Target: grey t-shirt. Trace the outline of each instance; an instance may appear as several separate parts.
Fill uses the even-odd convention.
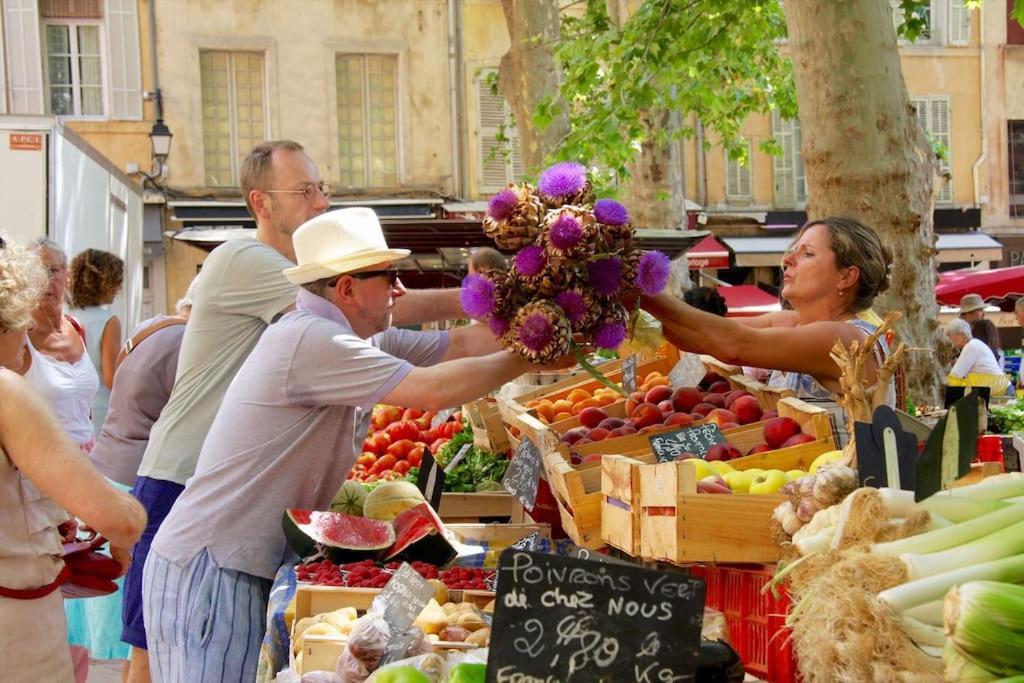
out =
[[[197,282],[191,315],[181,347],[175,384],[167,404],[153,428],[138,475],[183,484],[192,474],[204,440],[231,381],[275,315],[294,303],[297,290],[283,275],[282,271],[295,265],[273,248],[253,239],[240,239],[227,242],[215,249],[205,261]]]
[[[101,473],[119,483],[129,486],[133,484],[153,426],[167,402],[174,383],[180,346],[186,327],[183,323],[164,327],[150,335],[127,356],[115,374],[107,416],[90,456],[92,462]],[[132,331],[130,337],[168,317],[161,315],[145,321]]]
[[[341,312],[326,300],[300,289],[297,310],[286,315],[267,330],[231,384],[205,442],[193,477],[161,526],[151,548],[162,556],[183,566],[205,547],[218,566],[272,579],[285,557],[285,541],[281,527],[282,512],[287,508],[326,509],[352,467],[368,428],[372,407],[400,383],[414,365],[423,366],[439,363],[448,348],[448,333],[390,329],[365,341],[356,335]]]

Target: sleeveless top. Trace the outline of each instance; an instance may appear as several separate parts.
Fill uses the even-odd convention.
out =
[[[57,360],[36,350],[29,339],[27,345],[30,351],[32,363],[24,377],[43,398],[56,415],[60,424],[73,441],[85,450],[90,450],[94,441],[93,424],[90,415],[91,401],[99,385],[99,378],[90,358],[85,353],[75,364]]]
[[[38,588],[54,581],[63,567],[61,538],[57,527],[71,517],[39,490],[13,463],[0,448],[0,587],[23,590]]]
[[[87,353],[97,373],[99,380],[98,388],[91,402],[92,420],[95,434],[99,434],[108,411],[110,391],[102,382],[102,338],[104,329],[108,321],[116,315],[106,306],[93,306],[82,309],[72,309],[67,312],[80,322],[85,331],[85,343]],[[116,340],[119,347],[122,340]]]

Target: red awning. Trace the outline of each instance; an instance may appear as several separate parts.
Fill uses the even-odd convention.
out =
[[[953,271],[940,274],[939,281],[936,287],[936,297],[940,303],[953,306],[959,305],[961,297],[969,293],[979,294],[984,300],[991,300],[1024,295],[1024,265],[1005,268],[977,271]]]
[[[718,242],[711,234],[686,251],[689,270],[729,268],[730,253],[727,247]]]
[[[716,289],[725,298],[728,308],[727,317],[742,317],[759,315],[768,312],[782,310],[778,298],[766,292],[755,285],[738,285],[736,286],[721,286]]]

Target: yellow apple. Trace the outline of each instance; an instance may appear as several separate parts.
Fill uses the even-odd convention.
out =
[[[815,458],[808,470],[812,474],[816,473],[819,468],[826,464],[831,464],[837,462],[842,457],[843,453],[841,450],[832,450],[821,454]]]
[[[735,471],[724,474],[723,477],[729,487],[735,493],[747,493],[752,482],[757,475],[749,471],[745,471],[735,470]]]
[[[793,469],[786,472],[789,477],[791,481],[795,481],[809,474],[803,470],[799,469]]]
[[[756,495],[762,495],[775,493],[791,480],[783,470],[773,469],[755,477],[748,487],[748,493]]]
[[[725,461],[713,461],[709,463],[718,473],[718,474],[723,476],[728,473],[736,470]]]
[[[687,462],[692,464],[696,471],[696,478],[698,481],[710,476],[717,476],[718,472],[712,465],[712,464],[700,458],[692,457],[683,459],[681,462]]]

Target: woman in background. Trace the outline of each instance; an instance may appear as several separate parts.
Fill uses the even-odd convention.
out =
[[[95,434],[99,434],[107,413],[114,374],[114,363],[121,344],[121,322],[109,307],[122,287],[124,262],[119,257],[109,252],[93,249],[87,249],[77,255],[71,262],[69,282],[69,298],[72,309],[68,312],[84,327],[87,353],[99,376],[100,385],[91,403],[92,421]]]
[[[982,319],[970,323],[973,337],[985,343],[993,353],[1001,370],[1005,369],[1004,357],[999,340],[998,330],[994,324],[989,319]]]

